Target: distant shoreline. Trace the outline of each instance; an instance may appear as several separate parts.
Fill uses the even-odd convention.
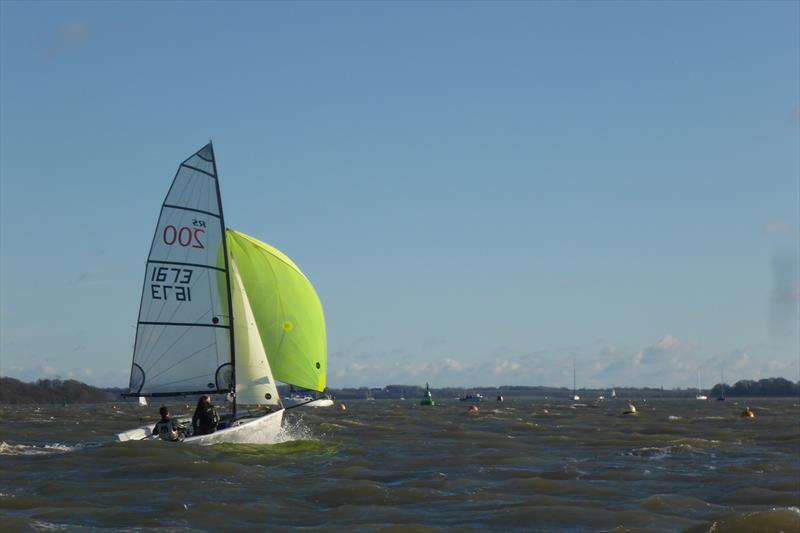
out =
[[[26,383],[11,377],[0,377],[0,404],[50,404],[73,403],[100,403],[124,401],[120,395],[128,390],[121,388],[98,388],[75,380],[41,379],[34,383]],[[442,400],[459,398],[468,393],[480,393],[486,400],[494,401],[498,395],[506,399],[536,397],[559,399],[568,399],[572,397],[572,390],[564,387],[524,386],[502,386],[498,387],[448,387],[431,389],[433,396]],[[756,381],[741,380],[732,385],[725,384],[723,393],[722,385],[718,384],[704,392],[711,401],[721,396],[729,398],[768,397],[800,397],[800,382],[792,382],[783,378],[767,378]],[[653,398],[694,398],[697,389],[667,389],[647,387],[617,387],[600,389],[578,389],[577,394],[585,401],[594,401],[603,396],[605,400],[612,400],[612,390],[616,391],[616,399]],[[365,399],[369,397],[376,399],[401,399],[415,400],[422,397],[424,388],[417,385],[388,385],[384,387],[369,387],[330,389],[328,393],[340,400]],[[280,386],[280,396],[288,395],[288,387]]]

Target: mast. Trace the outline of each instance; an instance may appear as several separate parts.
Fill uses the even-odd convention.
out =
[[[573,399],[576,395],[576,363],[574,359],[573,362]]]
[[[214,171],[217,198],[218,202],[222,237],[222,242],[227,292],[227,303],[229,312],[230,342],[231,372],[231,391],[233,395],[232,412],[232,419],[235,420],[236,416],[236,398],[235,363],[234,316],[232,300],[231,286],[229,262],[227,244],[227,237],[219,183],[219,177],[216,164],[216,159],[213,147],[213,143],[209,140],[209,145],[212,157],[212,163]]]

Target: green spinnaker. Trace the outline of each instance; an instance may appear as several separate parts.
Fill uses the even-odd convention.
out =
[[[227,241],[229,252],[235,259],[275,380],[310,390],[323,391],[326,386],[327,349],[324,317],[320,301],[311,283],[295,264],[285,255],[270,245],[237,231],[227,230]]]

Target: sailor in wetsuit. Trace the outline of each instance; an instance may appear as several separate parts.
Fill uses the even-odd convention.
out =
[[[194,435],[203,435],[212,433],[216,430],[219,423],[219,417],[214,407],[211,403],[209,396],[203,395],[199,400],[194,414],[192,418],[192,424],[194,431]]]
[[[167,406],[162,406],[159,410],[162,419],[154,426],[152,433],[154,435],[158,435],[162,440],[175,442],[180,440],[182,427],[174,420],[170,418]]]

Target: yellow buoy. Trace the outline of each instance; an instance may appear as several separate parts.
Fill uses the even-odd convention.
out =
[[[743,418],[754,418],[755,416],[754,412],[748,407],[744,408],[746,409],[739,415]]]
[[[338,405],[338,409],[341,411],[346,411],[347,409],[346,405],[342,403],[339,403]]]

